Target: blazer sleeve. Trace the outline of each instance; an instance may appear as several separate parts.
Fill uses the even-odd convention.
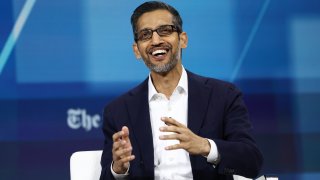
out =
[[[263,157],[260,151],[257,147],[255,141],[252,136],[252,126],[249,120],[248,113],[247,109],[244,103],[242,98],[242,94],[234,85],[228,84],[227,92],[225,94],[226,103],[225,103],[223,119],[223,139],[214,139],[218,149],[220,161],[217,167],[220,174],[235,174],[250,178],[254,178],[257,177],[262,166],[263,161]]]
[[[113,146],[112,136],[116,131],[115,126],[112,124],[110,111],[110,106],[108,107],[106,107],[103,114],[104,119],[102,128],[104,135],[105,138],[103,151],[101,159],[101,163],[100,163],[102,168],[100,178],[100,180],[109,180],[114,179],[114,178],[111,172],[110,168],[112,161],[112,144]]]

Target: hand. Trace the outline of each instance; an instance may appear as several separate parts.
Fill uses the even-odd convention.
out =
[[[123,174],[128,170],[129,166],[129,162],[133,160],[135,157],[136,156],[132,155],[132,148],[131,143],[129,137],[129,129],[125,126],[123,126],[121,131],[117,132],[118,133],[113,134],[112,139],[113,137],[113,144],[112,153],[113,161],[113,165],[112,167],[114,172],[118,174]]]
[[[174,132],[174,134],[167,135],[163,135],[159,137],[162,140],[177,140],[181,142],[178,144],[173,145],[165,147],[166,150],[184,149],[191,154],[195,155],[199,155],[206,156],[209,154],[210,150],[210,145],[209,141],[205,138],[203,138],[195,134],[189,129],[184,125],[175,120],[176,119],[166,117],[162,117],[161,120],[168,126],[162,127],[161,126],[160,131],[165,132]]]

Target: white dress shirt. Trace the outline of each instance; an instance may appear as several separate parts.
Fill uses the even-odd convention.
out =
[[[154,153],[155,179],[162,179],[160,180],[169,179],[193,179],[191,165],[188,152],[182,149],[174,150],[165,150],[165,147],[171,145],[177,144],[180,142],[177,140],[160,140],[159,136],[171,133],[160,132],[159,128],[165,126],[165,122],[161,121],[161,117],[171,117],[174,119],[187,126],[188,98],[188,84],[186,71],[183,69],[181,77],[177,86],[168,100],[164,94],[157,92],[151,80],[151,77],[149,77],[149,108],[153,139]]]
[[[158,180],[174,179],[181,180],[192,180],[193,178],[190,159],[189,158],[189,153],[183,149],[173,150],[165,150],[165,147],[179,143],[179,140],[160,140],[159,137],[165,134],[171,134],[166,132],[162,132],[158,129],[161,127],[166,126],[162,120],[161,122],[161,117],[170,117],[174,119],[187,126],[188,118],[187,116],[188,112],[188,81],[187,74],[184,68],[182,68],[182,74],[178,84],[169,99],[163,94],[157,92],[152,82],[150,74],[149,76],[148,91],[149,109],[153,140],[154,152],[154,159],[155,179]],[[208,139],[211,146],[210,152],[207,158],[207,161],[212,163],[216,161],[218,157],[218,154],[216,145],[213,140]],[[115,178],[118,179],[125,177],[126,175],[117,174],[113,171],[111,166],[111,170]]]

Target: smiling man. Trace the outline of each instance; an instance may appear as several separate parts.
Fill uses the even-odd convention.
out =
[[[188,36],[182,29],[182,20],[177,10],[167,4],[157,1],[152,1],[144,3],[136,8],[131,18],[135,41],[133,45],[133,50],[137,58],[142,59],[150,71],[149,77],[138,86],[109,104],[105,109],[103,131],[105,135],[105,144],[101,162],[102,166],[101,180],[112,179],[171,179],[175,180],[190,179],[231,179],[234,174],[252,178],[257,176],[262,165],[263,158],[251,135],[252,127],[248,117],[248,113],[242,99],[241,92],[232,84],[211,78],[202,77],[186,70],[182,65],[182,49],[186,48],[188,43]]]

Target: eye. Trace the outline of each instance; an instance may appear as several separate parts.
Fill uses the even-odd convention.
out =
[[[138,39],[143,40],[150,38],[150,33],[151,35],[150,30],[146,29],[145,30],[141,30],[138,35]]]
[[[157,30],[158,34],[161,35],[169,35],[173,33],[173,29],[171,25],[166,25],[159,27]]]

